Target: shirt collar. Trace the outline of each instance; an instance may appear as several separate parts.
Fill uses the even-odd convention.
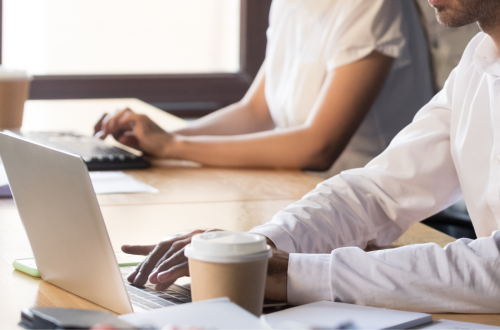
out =
[[[328,8],[332,3],[338,1],[336,0],[287,0],[291,3],[300,5],[300,9],[304,11],[304,14],[306,14],[310,16],[317,16],[322,14],[327,11]]]
[[[490,36],[486,35],[485,36],[477,48],[474,55],[473,59],[475,63],[483,72],[497,76],[500,76],[500,58],[494,43]]]

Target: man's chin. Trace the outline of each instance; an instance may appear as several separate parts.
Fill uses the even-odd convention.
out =
[[[436,9],[436,17],[439,23],[444,26],[448,28],[456,28],[473,23],[475,21],[468,17],[457,17],[450,13],[450,11],[445,8],[439,8],[441,9]]]
[[[440,6],[442,8],[435,8],[436,12],[436,17],[439,23],[444,26],[447,27],[451,27],[450,25],[452,22],[451,16],[446,13],[445,9]]]

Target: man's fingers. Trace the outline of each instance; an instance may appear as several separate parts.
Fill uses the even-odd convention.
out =
[[[147,255],[149,252],[149,256],[128,276],[128,280],[134,285],[138,286],[142,286],[147,282],[148,278],[153,271],[164,262],[174,256],[168,265],[172,267],[176,266],[185,262],[186,258],[184,257],[183,248],[190,242],[193,235],[204,232],[204,230],[197,230],[183,236],[177,237],[168,237],[158,244],[154,245],[141,246],[139,245],[126,245],[122,246],[122,251],[133,254]],[[162,286],[155,278],[153,283]],[[162,268],[161,271],[166,271],[167,269]]]
[[[123,245],[121,248],[124,253],[136,255],[143,255],[147,256],[154,249],[156,245]],[[141,267],[144,262],[143,260],[136,268],[133,272],[128,275],[127,280],[131,283],[133,283]]]
[[[120,248],[124,253],[136,255],[141,255],[146,256],[150,254],[154,249],[157,245],[124,245]]]
[[[135,279],[134,280],[133,284],[137,286],[143,286],[147,281],[149,276],[154,269],[157,263],[170,248],[173,242],[171,241],[161,241],[155,248],[148,257],[143,263]]]
[[[167,290],[170,285],[161,283],[160,284],[156,284],[155,286],[155,290],[158,291],[162,291]]]
[[[179,251],[182,250],[183,252],[184,247],[191,242],[191,237],[186,238],[182,237],[180,237],[174,242],[173,242],[171,247],[167,253],[159,260],[158,261],[155,267],[155,271],[157,270],[159,266],[167,260],[169,259]]]
[[[187,259],[184,254],[184,246],[180,249],[176,249],[175,251],[169,251],[170,256],[164,261],[156,267],[149,277],[149,281],[154,284],[159,284],[160,282],[157,276],[160,273],[169,270],[169,269],[177,266],[177,265],[185,263]],[[185,247],[189,242],[183,242]],[[175,249],[174,245],[171,250]]]
[[[165,271],[158,274],[158,279],[161,284],[170,286],[171,285],[179,278],[185,276],[189,276],[189,270],[188,263],[186,260],[185,262],[177,265]]]
[[[143,261],[127,276],[127,281],[128,279],[129,283],[133,283],[140,269],[141,268],[144,261]]]

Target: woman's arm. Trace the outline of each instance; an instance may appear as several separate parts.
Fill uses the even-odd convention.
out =
[[[242,100],[201,118],[193,122],[186,128],[173,132],[173,133],[186,136],[209,135],[219,135],[223,136],[228,135],[246,134],[251,133],[274,129],[275,126],[270,114],[265,97],[265,82],[264,63],[251,86]]]
[[[313,110],[305,124],[295,127],[285,129],[233,136],[214,136],[176,137],[171,145],[165,145],[165,156],[173,158],[188,159],[210,165],[225,166],[287,167],[320,170],[327,170],[341,153],[359,126],[380,91],[392,65],[392,58],[374,52],[364,59],[329,72],[326,78]]]
[[[201,118],[191,123],[185,128],[172,132],[172,133],[185,136],[210,135],[217,135],[221,136],[253,133],[273,129],[275,126],[270,114],[265,97],[265,73],[263,64],[252,84],[242,100]],[[116,136],[116,131],[113,123],[125,113],[129,113],[128,108],[122,111],[112,114],[105,114],[97,124],[94,129],[96,135],[99,131],[104,136],[108,134],[112,134]],[[104,135],[106,128],[108,132]]]
[[[158,157],[190,160],[208,165],[240,167],[277,167],[300,168],[315,170],[327,170],[341,153],[369,110],[383,85],[391,67],[393,59],[375,51],[366,57],[356,62],[338,68],[328,73],[314,107],[305,124],[290,128],[237,135],[210,135],[194,136],[166,133],[145,116],[136,114],[128,110],[113,117],[103,123],[103,137],[110,133],[122,143],[139,149]],[[233,122],[229,121],[225,125],[239,127],[246,126],[244,117]],[[227,115],[237,114],[229,109]],[[206,125],[207,132],[211,125]],[[191,132],[180,132],[187,135]],[[263,89],[263,83],[258,87]]]

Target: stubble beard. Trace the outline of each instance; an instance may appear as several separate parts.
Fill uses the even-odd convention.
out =
[[[439,5],[433,6],[435,10],[438,22],[444,26],[450,28],[454,28],[464,26],[476,22],[483,28],[487,28],[498,25],[500,21],[500,0],[457,0],[457,5],[452,7]]]

